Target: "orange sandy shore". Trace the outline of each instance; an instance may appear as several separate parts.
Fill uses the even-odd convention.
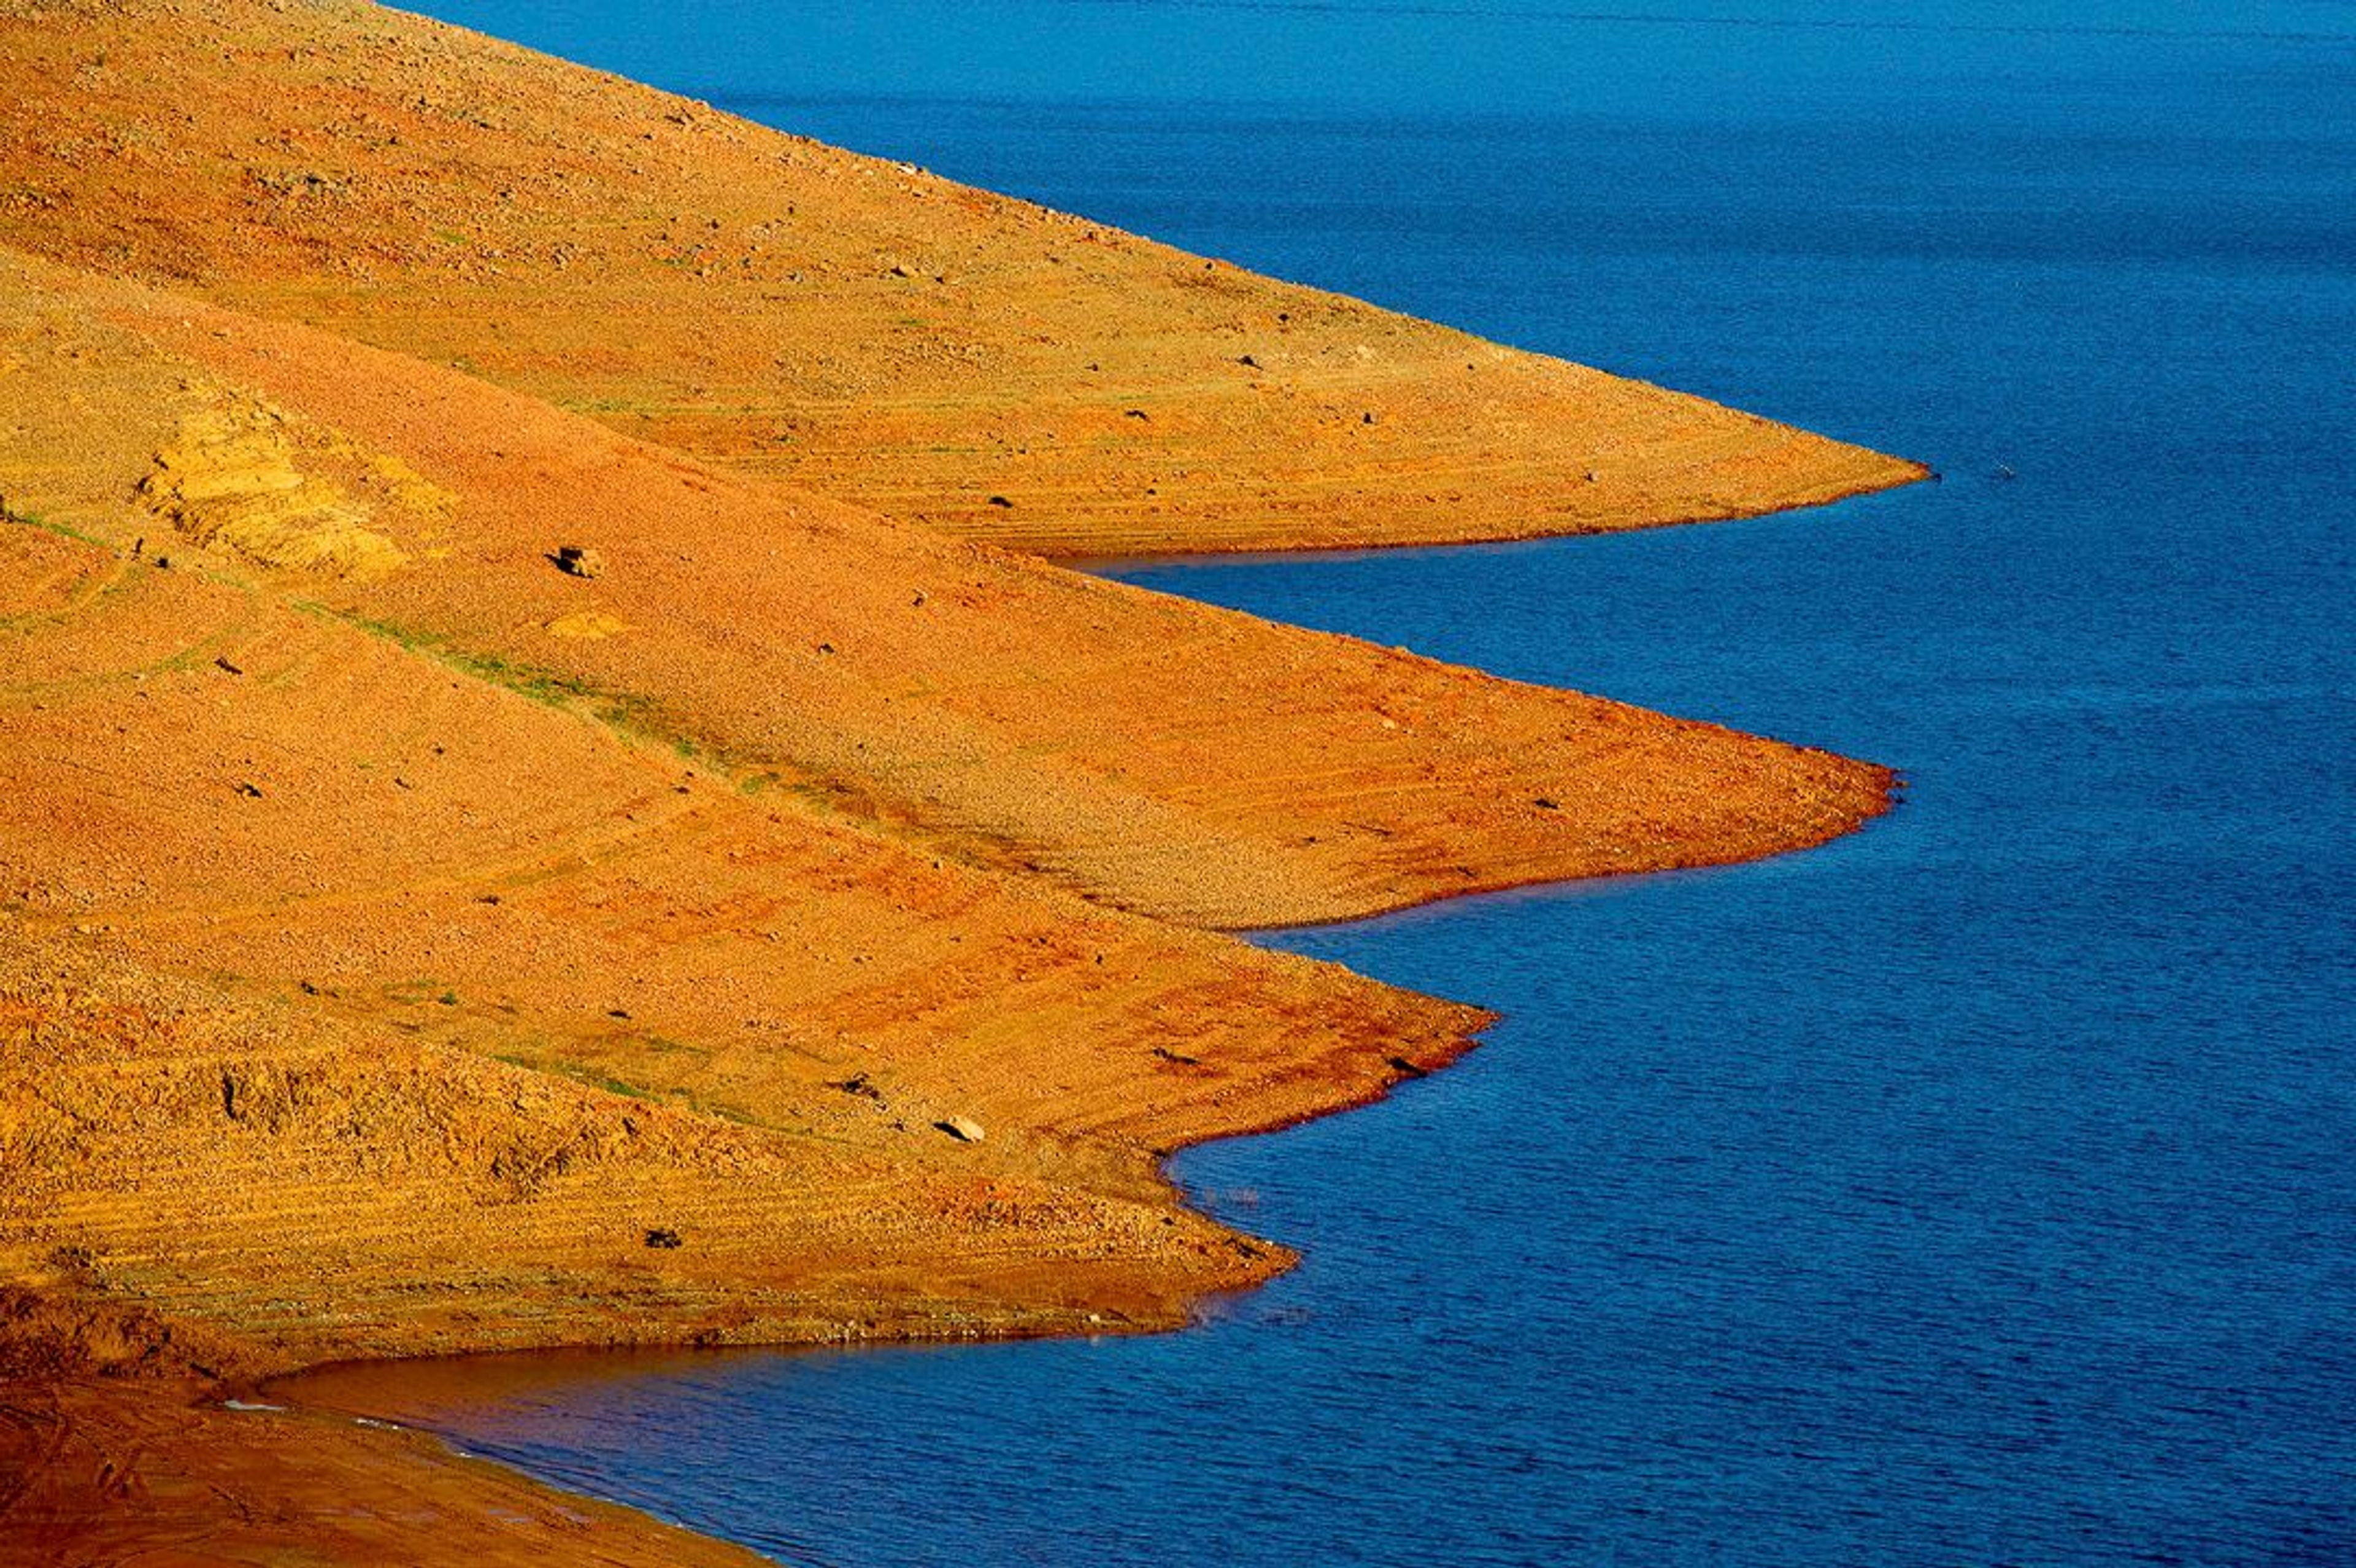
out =
[[[11,1562],[721,1562],[743,1555],[327,1414],[227,1409],[227,1394],[318,1362],[560,1346],[774,1344],[1162,1329],[1205,1296],[1264,1281],[1290,1254],[1185,1210],[1158,1165],[1171,1149],[1356,1105],[1464,1051],[1488,1015],[1235,940],[1232,929],[1346,918],[1484,888],[1739,860],[1822,843],[1887,808],[1891,778],[1872,765],[1138,591],[1016,553],[1424,542],[1744,515],[1907,481],[1914,465],[1398,317],[753,126],[648,90],[362,4],[48,5],[0,5],[0,1541]]]

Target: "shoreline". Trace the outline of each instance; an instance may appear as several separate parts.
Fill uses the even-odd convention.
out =
[[[1919,484],[1943,482],[1944,472],[1916,459],[1897,459],[1920,473],[1889,482],[1866,483],[1812,500],[1762,506],[1757,508],[1676,517],[1627,526],[1603,526],[1569,530],[1529,528],[1463,538],[1440,538],[1389,544],[1207,545],[1203,548],[1130,554],[1056,553],[1039,556],[1049,563],[1087,575],[1125,581],[1118,574],[1136,571],[1330,561],[1334,563],[1538,547],[1614,536],[1801,517],[1835,507],[1896,495]]]
[[[398,1381],[405,1370],[432,1365],[436,1374],[491,1361],[534,1367],[553,1360],[887,1349],[1183,1332],[1198,1323],[1203,1303],[1249,1295],[1298,1261],[1280,1243],[1277,1269],[1239,1285],[1203,1291],[1165,1318],[1085,1324],[1037,1322],[926,1331],[912,1325],[871,1335],[707,1345],[658,1339],[630,1345],[555,1345],[508,1351],[471,1349],[446,1356],[340,1359],[214,1382],[196,1396],[195,1406],[213,1417],[262,1424],[281,1414],[294,1421],[339,1423],[360,1463],[402,1473],[405,1484],[434,1485],[443,1506],[469,1492],[487,1489],[512,1501],[518,1488],[562,1503],[577,1502],[627,1540],[650,1528],[656,1562],[701,1562],[665,1536],[689,1528],[657,1511],[578,1491],[505,1460],[466,1451],[455,1435],[414,1412],[314,1399],[313,1381],[379,1376]],[[1167,1161],[1190,1148],[1234,1137],[1264,1136],[1376,1103],[1399,1083],[1444,1070],[1473,1049],[1500,1015],[1482,1008],[1478,1024],[1459,1037],[1453,1051],[1417,1061],[1415,1071],[1302,1111],[1181,1142],[1155,1156],[1155,1172],[1183,1206],[1194,1208],[1166,1172]],[[1258,928],[1262,932],[1316,929],[1318,924],[1351,924],[1443,909],[1463,900],[1622,882],[1631,873],[1547,879],[1437,894],[1339,922]],[[1673,867],[1633,876],[1674,875],[1751,864],[1755,857]],[[1902,802],[1903,780],[1885,769],[1884,815]],[[689,1532],[694,1541],[729,1554],[744,1550],[723,1539]],[[1868,822],[1777,854],[1800,854],[1869,826]],[[415,1443],[430,1443],[439,1458],[418,1458]],[[247,1400],[261,1405],[284,1404],[284,1411],[234,1408]]]
[[[1566,881],[1737,863],[1824,844],[1892,809],[1897,777],[1876,765],[1081,576],[1001,544],[1176,537],[1200,560],[1252,538],[1458,546],[1545,495],[1580,517],[1529,539],[1793,511],[1927,476],[1915,465],[783,135],[565,63],[358,4],[292,13],[252,0],[187,11],[135,3],[122,12],[0,16],[0,127],[1,167],[55,197],[0,212],[0,412],[17,421],[0,537],[0,745],[24,763],[0,824],[0,1453],[27,1477],[0,1514],[61,1554],[211,1547],[415,1556],[415,1510],[465,1523],[429,1561],[530,1562],[584,1526],[556,1499],[381,1434],[228,1403],[329,1364],[582,1346],[873,1344],[1165,1330],[1291,1266],[1295,1254],[1193,1209],[1164,1167],[1174,1151],[1351,1110],[1461,1058],[1495,1015],[1235,938]],[[294,145],[316,130],[337,173],[204,162],[204,145]],[[1209,475],[1174,502],[1098,515],[1151,463]],[[904,235],[969,258],[955,277],[868,253]],[[1570,417],[1614,465],[1532,447],[1527,431]],[[98,179],[49,124],[119,138]],[[673,1561],[679,1543],[605,1519],[633,1561]],[[1119,371],[1098,385],[1065,363],[1084,344]],[[169,219],[126,251],[116,221]],[[773,208],[801,207],[784,261]]]
[[[1901,769],[1873,763],[1882,776],[1882,806],[1853,824],[1804,841],[1759,854],[1660,864],[1641,870],[1597,872],[1473,884],[1335,919],[1218,928],[1227,933],[1247,938],[1286,932],[1307,932],[1355,925],[1440,908],[1464,901],[1558,889],[1599,888],[1683,874],[1730,869],[1813,852],[1865,829],[1902,805],[1909,783]],[[1840,755],[1790,741],[1801,750]]]
[[[455,1459],[494,1467],[534,1487],[633,1513],[729,1547],[740,1544],[708,1534],[655,1508],[577,1491],[519,1463],[461,1449],[459,1435],[435,1413],[452,1409],[450,1402],[319,1397],[319,1389],[342,1390],[419,1370],[434,1381],[495,1367],[525,1374],[516,1381],[538,1385],[541,1373],[573,1363],[579,1374],[548,1379],[556,1387],[578,1386],[620,1371],[630,1361],[684,1362],[755,1356],[866,1352],[1104,1337],[1138,1337],[1190,1332],[1202,1325],[1205,1303],[1246,1298],[1298,1264],[1298,1253],[1273,1275],[1235,1289],[1206,1293],[1186,1303],[1183,1317],[1172,1322],[1007,1329],[973,1335],[888,1335],[871,1339],[715,1346],[680,1345],[561,1346],[509,1351],[477,1351],[408,1360],[363,1359],[326,1362],[262,1378],[240,1389],[218,1391],[223,1401],[251,1394],[283,1401],[294,1410],[364,1427],[386,1424],[437,1443]],[[1236,933],[1247,936],[1355,925],[1444,910],[1463,901],[1590,887],[1597,890],[1649,878],[1728,870],[1811,851],[1871,826],[1879,816],[1840,834],[1761,858],[1666,868],[1654,871],[1537,880],[1431,896],[1410,903],[1333,922],[1258,928]],[[1193,1149],[1232,1139],[1265,1137],[1381,1103],[1407,1078],[1400,1078],[1350,1099],[1262,1126],[1247,1127],[1182,1144],[1157,1156],[1156,1169],[1188,1208],[1217,1221],[1192,1201],[1168,1172],[1168,1163]],[[1419,1063],[1415,1079],[1446,1071],[1482,1045],[1481,1037],[1506,1016],[1483,1008],[1486,1019],[1442,1060]],[[1905,781],[1895,770],[1885,770],[1890,781],[1884,816],[1902,804]]]
[[[1210,542],[1198,548],[1132,553],[1037,551],[1039,559],[1087,575],[1106,575],[1133,570],[1326,560],[1341,561],[1424,553],[1532,546],[1562,541],[1795,517],[1944,479],[1943,472],[1917,459],[1893,459],[1910,471],[1891,479],[1863,482],[1812,498],[1776,502],[1753,507],[1697,512],[1631,524],[1600,524],[1562,528],[1514,528],[1460,535],[1432,534],[1398,542],[1261,544]]]

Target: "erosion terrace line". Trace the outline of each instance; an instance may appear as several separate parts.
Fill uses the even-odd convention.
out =
[[[1462,1051],[1486,1015],[1221,935],[1540,880],[1730,861],[1821,843],[1886,808],[1881,768],[1081,577],[1039,553],[1292,548],[1499,538],[1750,515],[1907,482],[1920,467],[763,129],[686,101],[372,5],[223,4],[0,5],[0,1534],[13,1560],[113,1561],[156,1550],[482,1563],[540,1562],[591,1531],[609,1562],[741,1561],[741,1554],[325,1414],[230,1409],[267,1376],[328,1360],[571,1345],[785,1343],[1158,1329],[1285,1266],[1288,1254],[1185,1210],[1156,1164],[1170,1149],[1354,1105]]]

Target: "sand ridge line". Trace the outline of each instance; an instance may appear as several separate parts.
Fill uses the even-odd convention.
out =
[[[1194,923],[1245,928],[1329,920],[1519,881],[1706,863],[1815,842],[1880,809],[1884,776],[1826,756],[1162,597],[900,528],[814,497],[734,481],[467,379],[291,328],[154,297],[115,312],[169,346],[386,449],[466,502],[444,560],[322,595],[340,614],[635,709],[642,722],[738,778],[767,778],[974,862],[1052,876],[1082,895]],[[601,541],[616,570],[584,586],[546,569],[550,518]],[[545,627],[588,605],[634,629],[596,640],[550,637]],[[1298,790],[1298,756],[1321,753],[1323,772],[1355,786],[1321,797]],[[1571,814],[1534,805],[1580,801]]]
[[[1048,554],[1248,549],[1505,539],[1757,515],[1910,482],[1924,469],[1694,399],[1496,345],[906,168],[776,132],[700,104],[400,13],[349,3],[295,9],[230,0],[199,8],[143,3],[0,27],[0,152],[28,194],[0,210],[0,240],[451,365],[718,464],[784,480],[949,532]]]

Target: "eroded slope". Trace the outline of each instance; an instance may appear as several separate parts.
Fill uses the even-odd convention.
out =
[[[780,1341],[1152,1327],[1283,1265],[1285,1253],[1184,1211],[1153,1163],[1169,1147],[1334,1110],[1451,1058],[1485,1016],[1195,929],[1336,918],[1485,886],[1728,860],[1820,842],[1885,808],[1889,775],[1870,766],[1081,578],[988,543],[1093,550],[1491,537],[1750,513],[1902,481],[1911,466],[755,128],[678,100],[364,5],[0,4],[0,237],[71,266],[0,253],[0,1527],[14,1552],[82,1563],[155,1556],[669,1560],[691,1546],[353,1429],[220,1408],[220,1382],[331,1357],[583,1343]],[[595,576],[558,570],[560,543],[593,550]]]
[[[1091,223],[776,133],[689,101],[438,25],[360,4],[19,4],[0,13],[0,240],[93,268],[175,282],[262,316],[304,321],[479,375],[681,450],[965,536],[1050,553],[1215,549],[1496,539],[1751,515],[1905,483],[1922,468],[1738,412],[1243,272]]]
[[[459,374],[294,327],[0,258],[30,305],[12,352],[57,408],[115,396],[100,367],[145,360],[160,384],[203,379],[147,432],[85,462],[68,412],[0,465],[0,487],[126,551],[152,534],[192,563],[277,582],[281,593],[549,694],[573,694],[691,749],[746,788],[784,790],[960,859],[1043,876],[1093,900],[1200,924],[1240,927],[1341,918],[1447,894],[1537,880],[1720,862],[1822,842],[1885,807],[1885,773],[1827,755],[1108,583],[765,484],[748,484]],[[594,548],[605,570],[586,581],[552,565],[560,540]],[[321,538],[363,556],[328,570],[296,560]],[[244,547],[214,510],[270,542]],[[191,508],[174,499],[192,483],[214,497]]]

